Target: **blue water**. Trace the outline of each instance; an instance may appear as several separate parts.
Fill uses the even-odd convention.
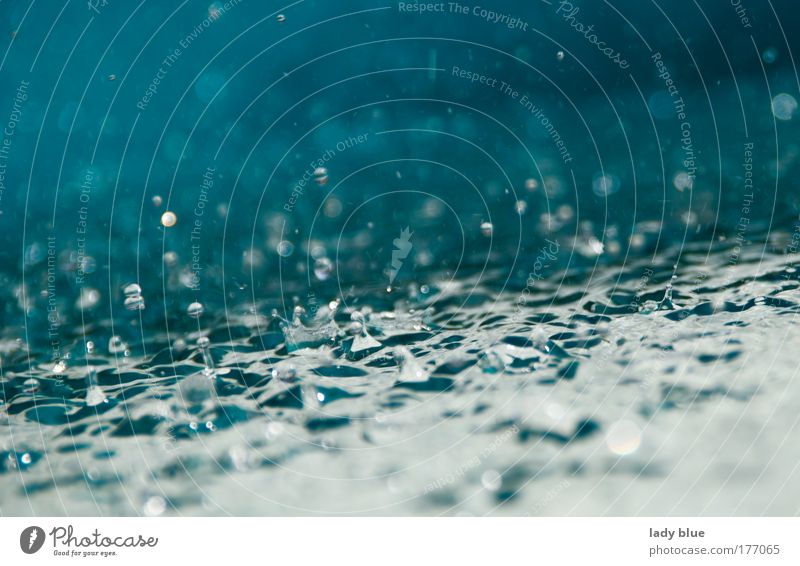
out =
[[[600,515],[797,514],[797,397],[795,355],[800,217],[796,187],[800,82],[794,60],[797,31],[792,2],[489,2],[478,4],[395,2],[118,2],[13,2],[0,0],[0,275],[0,511],[3,515],[410,514]]]

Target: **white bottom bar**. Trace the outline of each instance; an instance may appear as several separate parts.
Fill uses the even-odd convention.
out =
[[[670,518],[496,518],[379,518],[173,518],[151,519],[127,518],[4,518],[0,520],[0,553],[3,564],[34,564],[98,562],[115,565],[166,564],[171,560],[181,564],[263,564],[388,565],[406,566],[410,563],[475,564],[534,564],[541,560],[552,560],[555,564],[608,563],[617,565],[666,564],[800,564],[797,535],[800,525],[799,518]],[[40,548],[28,555],[22,548]]]

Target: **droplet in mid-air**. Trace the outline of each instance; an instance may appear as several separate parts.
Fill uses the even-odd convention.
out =
[[[277,246],[277,250],[278,254],[282,257],[287,257],[291,256],[294,250],[294,245],[290,241],[286,240],[282,240]]]
[[[276,20],[280,23],[284,22],[286,19],[285,15],[281,14],[279,14],[278,16],[277,14]]]
[[[158,207],[162,205],[163,201],[162,197],[160,195],[156,195],[152,197],[152,202],[154,206]]]
[[[610,427],[606,437],[606,444],[610,451],[617,455],[622,456],[631,454],[637,450],[641,443],[641,432],[638,426],[634,421],[624,420],[616,423]]]
[[[620,187],[619,179],[615,176],[610,174],[597,174],[592,181],[592,190],[597,196],[604,197],[616,193]]]
[[[215,21],[221,17],[224,12],[223,6],[221,2],[213,2],[208,8],[208,17],[213,21]]]
[[[126,296],[124,303],[127,310],[143,310],[145,307],[145,303],[143,297],[141,296],[142,288],[136,283],[133,283],[126,285],[123,291]]]
[[[314,269],[314,273],[317,279],[321,281],[325,281],[329,278],[333,271],[333,263],[329,258],[325,257],[321,257],[315,261]]]
[[[204,312],[204,307],[202,303],[194,301],[187,308],[187,313],[189,317],[196,319],[200,318]]]
[[[691,190],[693,187],[693,177],[688,173],[684,171],[680,171],[674,175],[673,180],[673,185],[675,189],[681,192],[685,190]]]
[[[489,222],[482,222],[480,226],[481,233],[486,237],[491,237],[493,233],[493,224]]]
[[[145,310],[145,305],[144,298],[140,295],[128,296],[124,301],[124,305],[126,309],[134,311],[135,310]]]
[[[174,226],[177,222],[177,216],[172,211],[167,211],[162,214],[161,219],[161,224],[165,227],[169,228]]]
[[[329,181],[328,174],[328,170],[324,167],[319,167],[314,170],[314,179],[316,183],[320,186],[324,186]]]
[[[136,283],[131,283],[124,287],[123,291],[126,296],[133,296],[141,294],[142,290],[140,286]]]
[[[558,61],[562,61],[565,57],[565,55],[564,51],[560,50],[556,52],[556,58]]]
[[[772,112],[776,118],[782,121],[786,121],[791,120],[795,111],[797,110],[798,104],[797,100],[791,95],[786,93],[782,93],[775,96],[772,101]]]

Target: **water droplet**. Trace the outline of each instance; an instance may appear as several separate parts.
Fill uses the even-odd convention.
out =
[[[486,237],[491,237],[493,233],[493,227],[492,223],[488,222],[482,222],[480,226],[481,233]]]
[[[163,259],[165,265],[169,267],[173,267],[177,264],[178,258],[177,253],[170,251],[164,253]]]
[[[109,339],[108,348],[109,353],[113,354],[124,353],[128,347],[126,343],[118,336],[114,335]]]
[[[604,251],[604,244],[595,237],[591,237],[588,242],[588,246],[591,251],[594,255],[602,255]]]
[[[510,357],[502,354],[496,350],[489,350],[480,354],[477,363],[478,367],[485,373],[492,374],[502,373],[505,369],[508,363],[513,361]]]
[[[317,167],[313,173],[315,182],[320,186],[324,186],[329,180],[327,168],[323,167]]]
[[[141,310],[145,309],[145,303],[143,297],[140,295],[134,295],[126,298],[124,302],[125,308],[129,310]]]
[[[110,74],[107,76],[107,80],[112,82],[116,80],[116,75],[114,74]]]
[[[679,171],[674,175],[673,180],[673,185],[678,191],[682,192],[685,190],[691,190],[693,187],[694,178],[685,171]]]
[[[333,271],[333,264],[331,260],[326,257],[321,257],[315,261],[314,269],[314,273],[317,279],[321,281],[327,280],[331,275]]]
[[[525,189],[531,192],[533,192],[537,190],[539,185],[538,181],[534,178],[528,178],[525,182]]]
[[[659,310],[659,302],[652,300],[648,300],[639,306],[638,311],[641,314],[650,314]]]
[[[208,17],[213,21],[218,20],[224,13],[224,8],[222,2],[213,2],[208,8]]]
[[[427,372],[421,364],[417,360],[411,351],[408,348],[400,347],[395,350],[394,356],[399,359],[399,374],[397,380],[400,382],[424,382],[428,380],[429,376]]]
[[[286,365],[284,366],[276,367],[271,370],[271,375],[273,379],[284,381],[293,381],[297,376],[297,371],[294,365]]]
[[[281,14],[279,14],[278,16],[277,14],[276,20],[280,23],[284,22],[286,19],[285,15]]]
[[[774,63],[778,57],[778,51],[773,47],[769,47],[765,49],[762,55],[762,58],[765,63],[770,64]]]
[[[143,512],[145,516],[152,517],[156,517],[162,515],[166,510],[167,505],[165,499],[160,496],[152,496],[147,499],[143,507]]]
[[[169,228],[174,226],[177,222],[177,217],[174,212],[167,211],[162,214],[161,219],[161,224],[165,227]]]
[[[160,195],[156,195],[152,197],[152,202],[154,206],[159,207],[162,205],[163,200],[161,196]]]
[[[195,319],[199,319],[203,315],[204,311],[204,306],[200,303],[195,301],[190,304],[187,308],[187,312],[188,316]]]
[[[618,455],[622,456],[630,454],[636,451],[639,447],[641,443],[641,432],[638,426],[634,421],[624,420],[616,423],[611,426],[606,437],[606,443],[610,451]]]
[[[286,240],[282,240],[277,246],[277,253],[282,257],[287,257],[291,256],[294,250],[294,245],[290,241]]]
[[[562,61],[565,57],[565,55],[564,51],[560,50],[556,53],[556,58],[558,61]]]
[[[594,193],[598,196],[604,197],[615,193],[619,190],[620,186],[619,180],[616,176],[608,174],[598,174],[593,178],[592,187]]]
[[[66,371],[67,367],[66,363],[62,360],[60,360],[53,366],[52,370],[53,374],[57,375],[61,375],[62,374]]]
[[[107,402],[107,397],[99,386],[94,385],[87,388],[86,399],[86,406],[92,407],[100,405]]]
[[[795,98],[789,94],[785,93],[782,93],[775,96],[772,101],[772,111],[775,117],[780,120],[785,121],[791,120],[795,111],[797,110],[798,104]]]
[[[528,206],[527,202],[523,200],[520,200],[515,203],[515,208],[516,212],[520,215],[523,215],[527,210]]]
[[[24,453],[19,458],[21,463],[27,466],[31,464],[32,462],[32,457],[30,453]]]
[[[197,344],[201,351],[204,365],[203,374],[207,376],[213,376],[215,368],[214,360],[210,351],[210,342],[209,337],[203,336],[197,340]]]
[[[381,343],[373,338],[369,333],[367,329],[366,319],[361,311],[354,311],[351,315],[351,320],[353,323],[352,329],[356,335],[351,346],[350,351],[355,353],[370,349],[383,347]]]
[[[502,485],[502,477],[497,471],[493,470],[488,470],[482,474],[481,479],[481,483],[486,490],[493,491],[498,491]]]
[[[90,287],[85,287],[81,289],[79,297],[76,302],[76,307],[80,310],[89,310],[95,307],[99,302],[101,296],[98,290]]]

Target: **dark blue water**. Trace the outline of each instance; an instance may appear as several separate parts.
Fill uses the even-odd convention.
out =
[[[498,1],[481,4],[394,2],[119,2],[2,2],[0,6],[0,278],[0,514],[67,514],[797,514],[797,395],[795,355],[800,217],[796,187],[800,82],[794,62],[797,28],[792,2]]]

